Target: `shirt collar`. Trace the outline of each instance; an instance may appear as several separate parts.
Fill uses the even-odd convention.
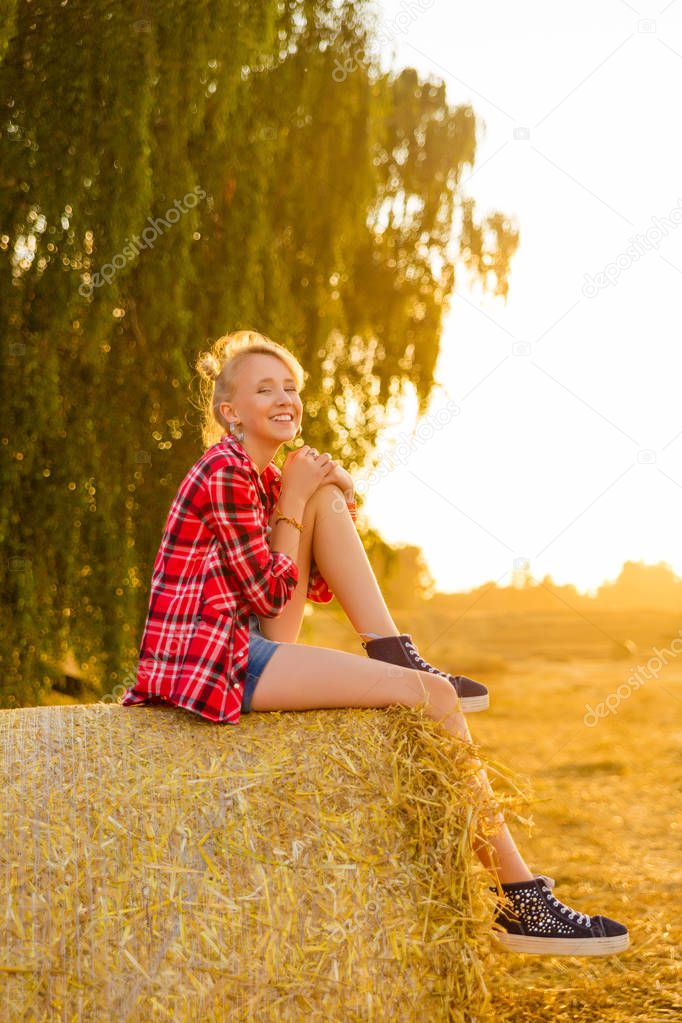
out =
[[[251,457],[243,446],[233,434],[226,432],[220,440],[219,443],[232,452],[245,464],[251,468],[265,490],[268,491],[272,485],[278,486],[281,482],[281,473],[273,461],[269,462],[261,474]]]

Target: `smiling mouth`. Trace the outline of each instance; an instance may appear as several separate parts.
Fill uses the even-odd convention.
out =
[[[275,417],[271,417],[271,421],[282,422],[293,422],[293,415],[283,414],[281,418]]]

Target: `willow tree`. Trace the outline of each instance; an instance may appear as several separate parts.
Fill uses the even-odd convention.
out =
[[[459,188],[462,169],[476,160],[476,119],[470,106],[449,107],[443,82],[422,81],[412,69],[387,75],[375,64],[367,3],[332,0],[165,0],[146,6],[130,0],[1,2],[0,73],[2,168],[0,175],[0,325],[2,341],[2,606],[7,614],[0,639],[0,699],[5,706],[38,701],[50,679],[46,666],[69,650],[102,693],[109,691],[133,668],[148,597],[148,578],[167,509],[181,477],[200,452],[194,356],[205,344],[228,330],[250,325],[291,346],[311,374],[305,393],[305,440],[331,451],[351,468],[369,467],[378,430],[408,384],[425,409],[432,387],[442,322],[458,262],[497,294],[504,295],[517,233],[499,211],[480,218]]]

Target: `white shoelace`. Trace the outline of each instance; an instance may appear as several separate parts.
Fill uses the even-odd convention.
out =
[[[549,899],[559,910],[563,915],[567,915],[572,920],[576,919],[579,924],[591,927],[591,919],[589,915],[572,909],[559,901],[552,895],[551,890],[555,885],[554,879],[544,875],[537,875],[536,878],[541,881],[548,890],[548,895]]]
[[[429,671],[440,675],[445,678],[449,677],[446,674],[433,666],[429,665],[417,652],[414,644],[407,640],[405,642],[405,646],[409,648],[417,661],[425,667]]]

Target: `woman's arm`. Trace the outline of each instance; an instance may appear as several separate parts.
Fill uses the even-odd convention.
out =
[[[285,546],[286,550],[271,549],[262,523],[260,498],[253,480],[247,470],[239,466],[223,465],[210,474],[206,481],[207,501],[197,512],[219,540],[231,569],[237,579],[245,601],[254,612],[265,617],[275,617],[281,612],[293,593],[298,581],[298,568],[295,559],[298,553],[299,531],[287,523],[278,523],[275,546]],[[296,517],[296,509],[287,513]]]

